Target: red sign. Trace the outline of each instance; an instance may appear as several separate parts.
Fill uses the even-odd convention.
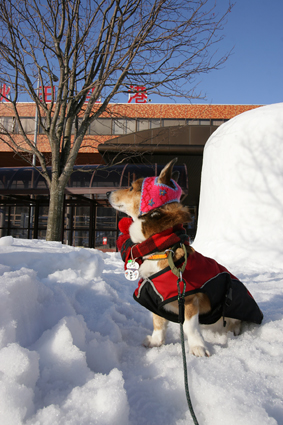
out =
[[[134,102],[132,103],[146,103],[147,101],[147,96],[146,87],[144,86],[137,86],[131,85],[129,91],[130,92],[129,95],[128,103],[131,103],[133,100]]]
[[[107,237],[103,237],[103,245],[107,245]]]
[[[87,94],[85,102],[87,102],[85,103],[89,102],[89,100],[92,94],[95,89],[95,87],[91,89],[90,89]],[[101,99],[97,100],[96,101],[95,103],[101,103]]]
[[[46,103],[50,103],[52,100],[52,87],[50,86],[44,86],[43,89],[43,94],[42,92],[42,88],[40,85],[38,95],[41,100],[43,98]],[[53,92],[55,98],[55,88],[53,85]],[[43,96],[44,93],[44,98]]]
[[[9,100],[10,87],[6,86],[6,84],[3,84],[1,88],[0,86],[0,101],[7,101],[8,98]]]

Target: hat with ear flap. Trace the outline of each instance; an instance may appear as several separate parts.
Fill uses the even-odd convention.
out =
[[[158,177],[148,177],[144,179],[142,186],[140,206],[139,209],[139,214],[141,215],[145,214],[154,209],[166,204],[174,202],[179,202],[182,194],[182,190],[180,186],[172,179],[170,181],[172,187],[164,183],[160,182]]]

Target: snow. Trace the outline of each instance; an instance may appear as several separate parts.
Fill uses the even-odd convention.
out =
[[[244,113],[234,118],[222,125],[214,132],[205,145],[203,163],[197,236],[194,242],[195,248],[210,256],[215,256],[226,263],[253,264],[256,270],[265,270],[267,265],[276,268],[282,268],[283,246],[283,228],[282,224],[283,206],[283,103],[261,107]]]
[[[152,332],[151,314],[133,300],[132,295],[137,283],[127,281],[123,274],[123,264],[118,253],[103,253],[97,250],[71,247],[55,242],[6,238],[0,240],[0,425],[185,425],[193,423],[186,402],[184,387],[182,359],[178,325],[170,322],[166,344],[160,348],[146,349],[141,344],[146,335]],[[262,326],[246,324],[240,336],[216,334],[205,328],[203,332],[212,355],[208,358],[187,357],[190,393],[199,425],[283,425],[283,378],[282,355],[283,333],[283,266],[279,260],[282,244],[281,229],[278,225],[282,188],[281,154],[278,146],[277,154],[259,146],[254,161],[266,175],[260,175],[256,167],[242,175],[243,179],[235,178],[236,153],[242,158],[243,132],[254,131],[254,138],[246,136],[254,149],[260,132],[270,148],[273,144],[263,129],[262,122],[270,120],[272,124],[270,130],[277,145],[279,130],[283,125],[278,118],[282,111],[282,104],[260,109],[256,116],[248,112],[221,126],[208,143],[205,154],[201,198],[200,225],[195,243],[200,251],[213,253],[211,239],[215,248],[215,256],[244,282],[255,298],[264,314]],[[232,151],[229,166],[217,167],[211,177],[208,157],[214,150],[218,150],[219,160]],[[236,134],[239,146],[235,148],[236,141],[231,141],[231,146],[222,153],[221,136]],[[260,215],[249,224],[248,210],[252,213],[258,199],[257,211],[268,212],[267,224]],[[238,190],[236,180],[240,184],[250,181],[253,188],[246,197],[245,190]],[[217,210],[206,197],[211,194],[219,208],[227,208],[218,219]],[[233,177],[217,178],[217,173],[229,171]],[[267,166],[265,157],[272,155],[274,167]],[[244,165],[251,164],[251,158],[246,154]],[[260,249],[253,252],[260,236]],[[268,196],[266,187],[272,187],[272,193]],[[243,202],[239,202],[242,191]]]

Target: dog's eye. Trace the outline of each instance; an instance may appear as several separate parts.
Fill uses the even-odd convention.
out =
[[[132,191],[133,189],[132,185],[129,189],[129,191]]]
[[[151,218],[159,218],[161,215],[159,211],[153,211],[150,215]]]

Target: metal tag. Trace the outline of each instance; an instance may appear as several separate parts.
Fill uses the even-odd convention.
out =
[[[137,270],[128,269],[126,270],[125,271],[125,276],[127,280],[134,281],[138,279],[139,277],[139,271]]]
[[[127,269],[132,270],[138,270],[139,268],[139,264],[134,260],[128,260],[126,267]]]

